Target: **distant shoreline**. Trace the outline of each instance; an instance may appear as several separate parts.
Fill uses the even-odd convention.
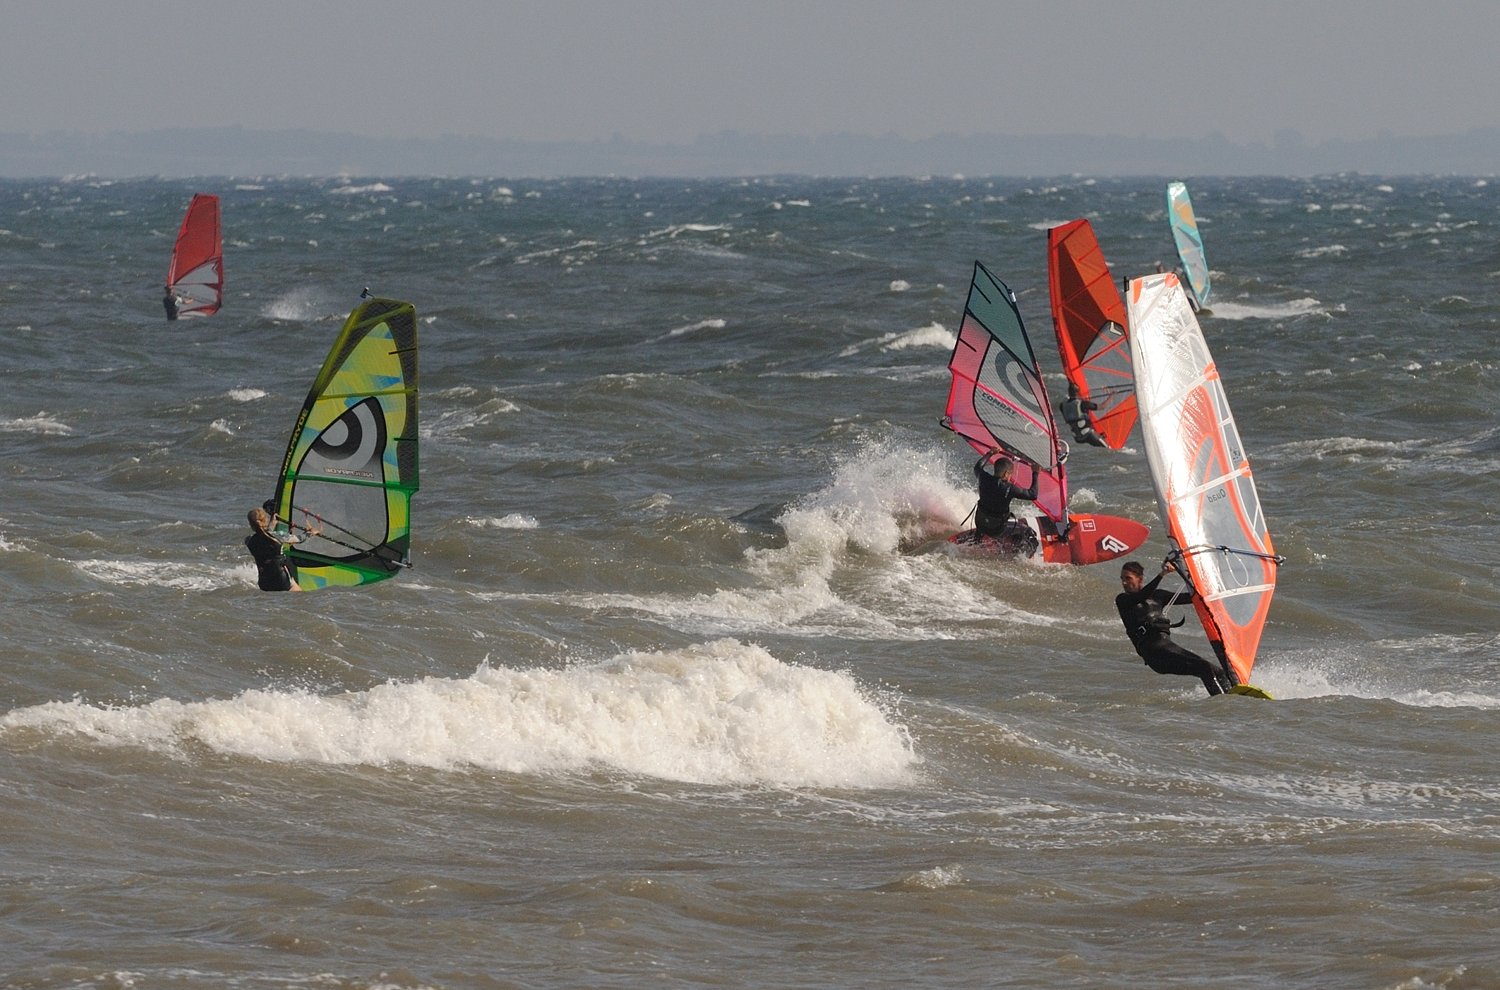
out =
[[[110,178],[278,175],[299,176],[478,176],[516,178],[586,177],[721,178],[780,175],[899,177],[964,176],[1303,176],[1334,174],[1495,176],[1500,158],[1500,127],[1459,134],[1310,143],[1293,131],[1280,132],[1272,144],[1234,144],[1219,133],[1188,140],[1082,135],[949,135],[924,139],[836,134],[816,137],[722,133],[703,136],[688,144],[650,144],[621,138],[584,142],[543,142],[475,137],[383,138],[301,130],[259,130],[231,127],[92,134],[76,132],[0,133],[0,178],[52,178],[84,174]]]

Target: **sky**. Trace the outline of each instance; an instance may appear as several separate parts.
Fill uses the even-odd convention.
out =
[[[1272,143],[1278,131],[1296,130],[1307,142],[1447,134],[1500,126],[1500,3],[1495,0],[762,0],[296,0],[0,0],[0,132],[138,132],[170,127],[238,125],[253,130],[305,129],[377,137],[469,136],[544,141],[627,140],[678,145],[728,130],[750,135],[852,134],[920,139],[943,134],[1075,134],[1187,139],[1221,134],[1234,143]]]

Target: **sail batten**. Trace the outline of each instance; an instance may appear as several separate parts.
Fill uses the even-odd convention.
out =
[[[224,283],[219,198],[215,194],[194,194],[185,213],[175,242],[166,280],[167,289],[181,299],[177,314],[179,318],[213,315],[221,308]]]
[[[1129,295],[1131,342],[1142,436],[1152,479],[1169,538],[1196,594],[1194,605],[1207,636],[1237,683],[1248,684],[1274,590],[1280,558],[1275,554],[1250,467],[1221,380],[1181,282],[1174,273],[1165,273],[1132,280]]]
[[[322,531],[288,550],[303,589],[363,584],[386,579],[410,565],[410,501],[419,487],[417,423],[417,323],[411,303],[375,298],[363,302],[350,314],[313,384],[292,432],[282,467],[276,498],[278,516],[302,528]]]

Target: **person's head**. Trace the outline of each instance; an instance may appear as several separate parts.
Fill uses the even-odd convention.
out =
[[[1015,467],[1015,463],[1010,457],[1001,457],[994,462],[994,470],[995,476],[1001,480],[1010,480],[1014,473]]]
[[[1122,585],[1127,592],[1138,592],[1144,583],[1144,568],[1139,562],[1131,560],[1122,565],[1120,578]]]
[[[271,518],[264,508],[259,507],[249,510],[247,517],[250,527],[258,532],[265,531],[269,528],[271,522]]]
[[[1070,382],[1068,386],[1068,396],[1075,399],[1079,397],[1079,389],[1076,383]]]

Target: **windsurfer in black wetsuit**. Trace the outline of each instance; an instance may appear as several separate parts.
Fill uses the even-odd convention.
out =
[[[1011,517],[1011,501],[1017,497],[1033,501],[1038,497],[1037,476],[1034,470],[1031,487],[1026,490],[1011,482],[1016,464],[1010,457],[1000,455],[1002,448],[996,446],[976,461],[973,469],[978,481],[978,504],[975,510],[975,528],[981,534],[999,540],[1003,538],[1006,526]]]
[[[1063,418],[1072,430],[1075,440],[1097,446],[1106,446],[1105,442],[1094,429],[1086,413],[1098,410],[1098,405],[1090,400],[1081,398],[1078,387],[1075,383],[1069,383],[1068,396],[1059,406]]]
[[[1122,565],[1121,581],[1124,591],[1116,597],[1116,606],[1129,637],[1137,653],[1148,667],[1159,674],[1176,674],[1200,677],[1210,696],[1228,691],[1234,684],[1219,666],[1173,642],[1170,637],[1171,624],[1162,610],[1181,594],[1158,589],[1161,579],[1172,570],[1170,562],[1164,562],[1160,573],[1148,583],[1144,583],[1144,568],[1135,560]]]
[[[170,285],[164,286],[164,293],[162,300],[168,322],[178,320],[179,307],[182,300],[172,289]]]
[[[283,536],[272,531],[273,516],[263,507],[250,510],[246,516],[253,532],[243,541],[255,560],[258,572],[258,587],[263,591],[302,591],[294,576],[294,567],[284,551],[285,545],[301,542],[303,537],[290,533]],[[314,528],[306,530],[307,537],[319,535],[320,530]]]

